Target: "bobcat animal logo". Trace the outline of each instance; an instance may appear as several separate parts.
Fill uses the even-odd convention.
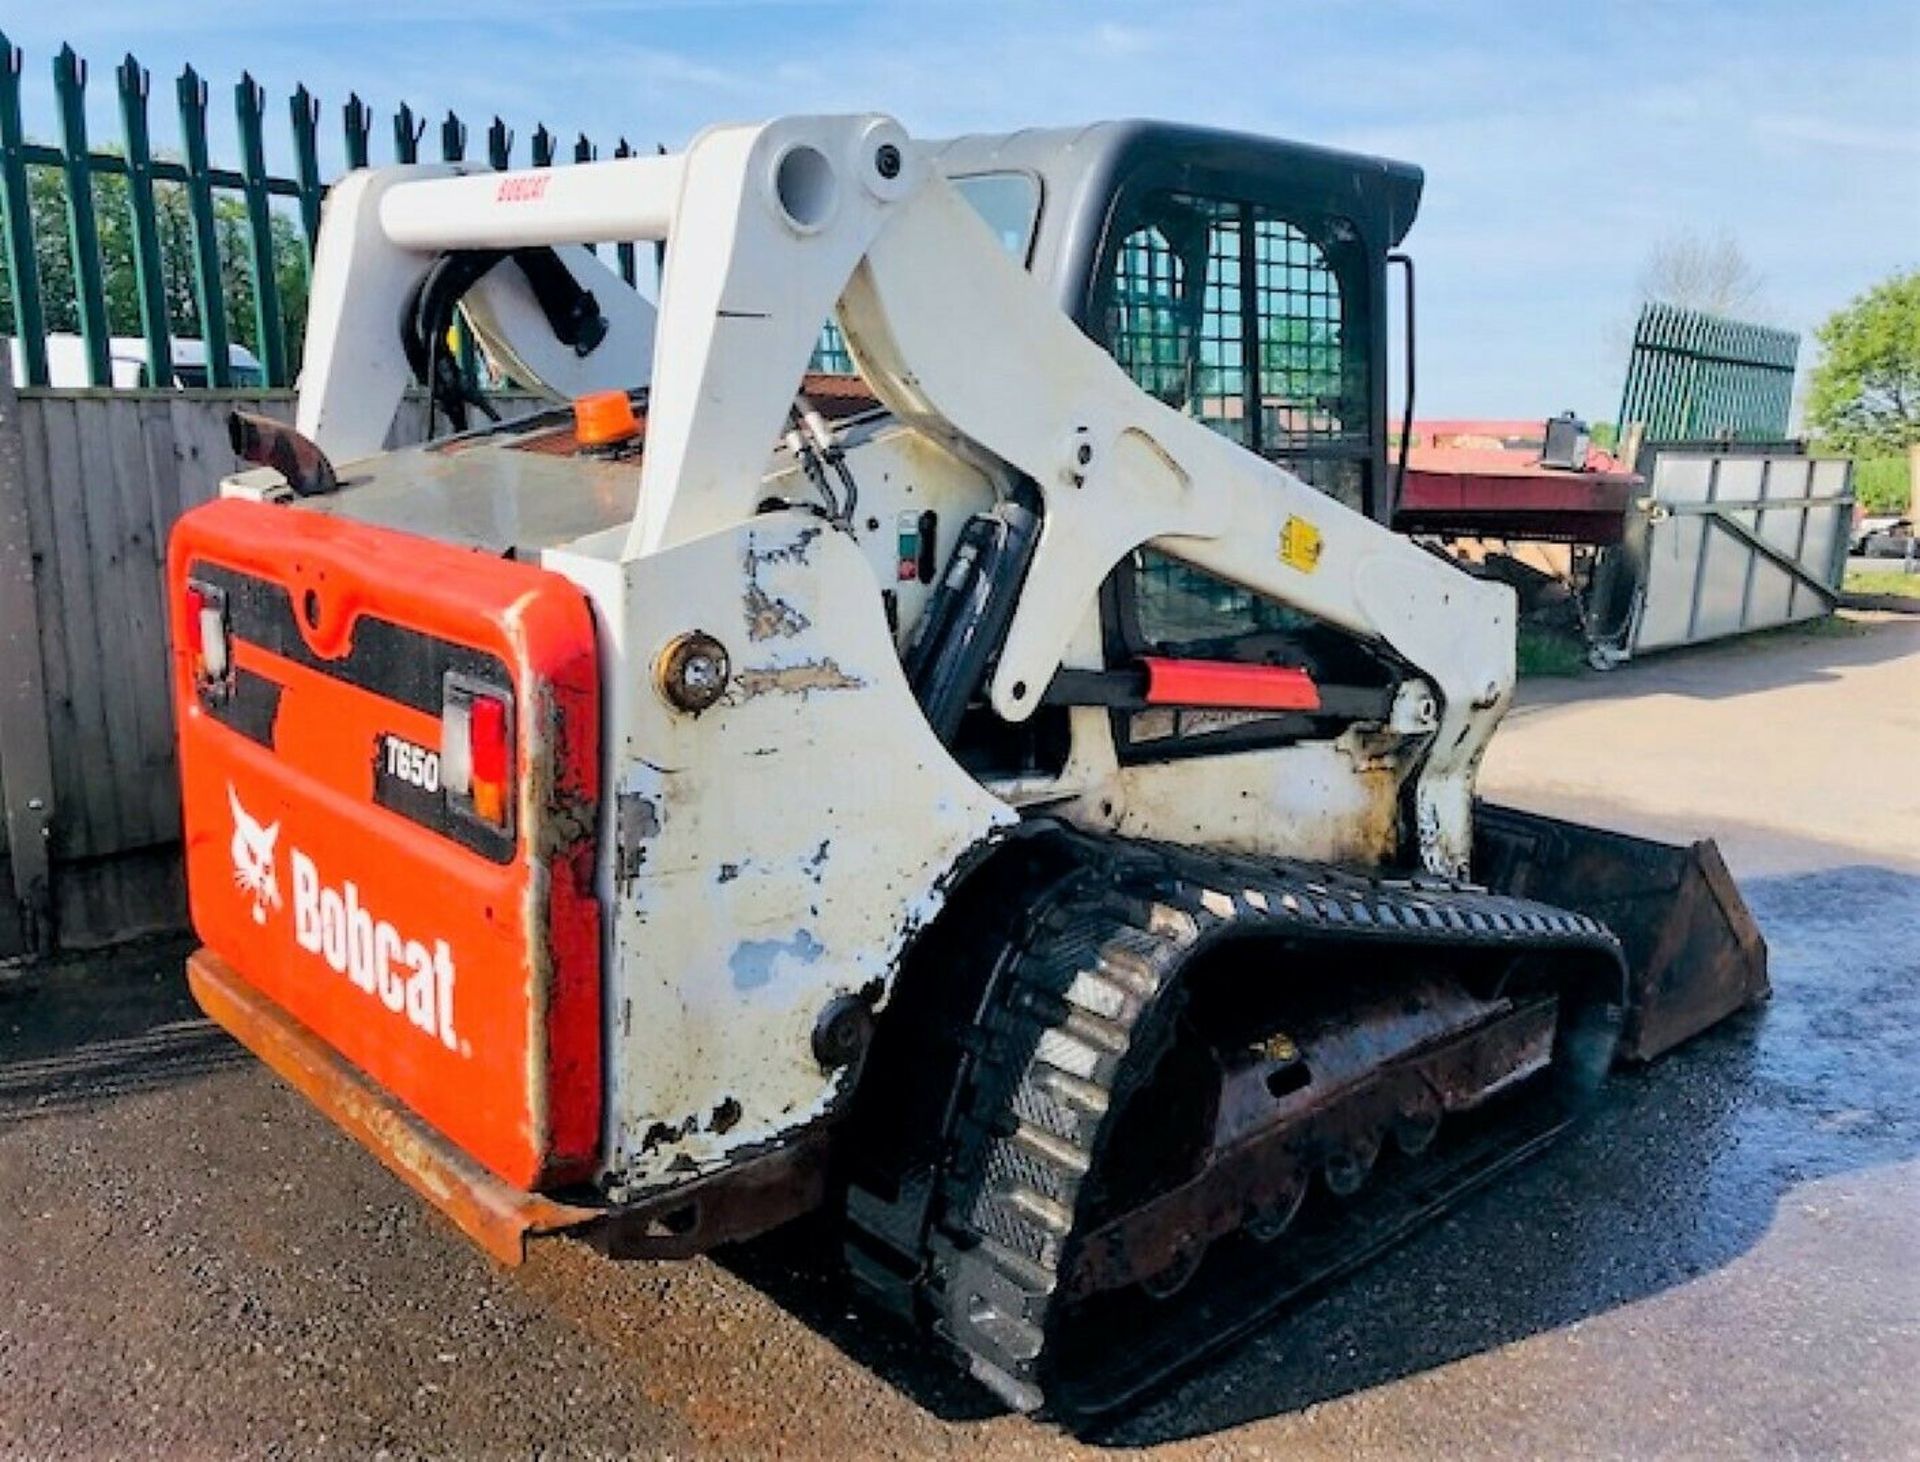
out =
[[[276,822],[264,826],[247,812],[230,782],[228,789],[229,802],[234,822],[234,834],[230,845],[236,886],[253,900],[252,918],[258,924],[264,924],[269,910],[282,906],[274,859],[280,824]]]

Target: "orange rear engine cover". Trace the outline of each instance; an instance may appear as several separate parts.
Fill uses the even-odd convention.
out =
[[[219,500],[184,515],[171,537],[168,576],[191,914],[199,937],[255,987],[500,1178],[528,1189],[587,1177],[597,1152],[601,1117],[600,918],[594,891],[600,717],[592,614],[576,586],[541,569],[401,533],[280,506]],[[443,710],[476,697],[504,703],[507,746],[505,811],[443,785]],[[500,716],[451,717],[455,729],[476,721],[499,736]]]

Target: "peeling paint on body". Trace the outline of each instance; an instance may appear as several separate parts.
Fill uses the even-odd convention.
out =
[[[794,514],[772,514],[623,567],[602,608],[622,644],[654,648],[696,624],[730,624],[737,649],[752,644],[714,715],[677,716],[643,677],[610,686],[612,744],[622,748],[608,835],[611,936],[605,995],[620,1019],[610,1058],[601,1188],[630,1196],[659,1192],[782,1143],[837,1108],[850,1086],[847,1070],[822,1070],[809,1045],[820,1012],[833,998],[862,988],[884,998],[906,939],[940,906],[951,869],[1015,814],[946,756],[913,698],[861,549],[852,539]],[[915,788],[915,816],[893,827],[904,788]],[[770,635],[754,643],[742,609],[753,609]]]
[[[626,792],[618,796],[616,881],[623,895],[629,891],[646,861],[648,850],[645,843],[659,836],[662,826],[658,805],[652,798],[638,793]]]
[[[743,700],[751,700],[767,693],[807,696],[816,691],[825,692],[859,689],[866,684],[862,679],[844,672],[833,658],[829,657],[789,666],[741,670],[736,676],[734,684]]]
[[[750,576],[761,564],[787,564],[804,565],[810,562],[811,547],[824,530],[818,527],[806,527],[793,534],[789,541],[776,548],[761,548],[756,538],[750,537],[746,557]]]
[[[758,989],[772,982],[782,959],[792,959],[804,965],[815,964],[826,950],[808,929],[800,929],[792,938],[784,940],[752,940],[740,942],[728,962],[735,988],[741,990]]]
[[[805,615],[788,603],[767,593],[757,582],[750,581],[743,599],[747,631],[750,639],[757,642],[779,637],[789,638],[799,634],[809,627],[810,621]]]

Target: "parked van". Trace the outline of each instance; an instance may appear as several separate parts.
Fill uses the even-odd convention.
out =
[[[85,342],[77,333],[54,333],[45,337],[49,385],[60,389],[85,388],[91,384]],[[145,337],[115,337],[109,340],[109,384],[116,389],[138,389],[150,387]],[[204,340],[175,337],[171,343],[174,388],[204,388],[209,385],[208,357]],[[257,389],[265,385],[264,369],[256,356],[237,342],[228,346],[230,381],[234,388]],[[22,340],[8,336],[14,383],[24,382],[26,359]]]

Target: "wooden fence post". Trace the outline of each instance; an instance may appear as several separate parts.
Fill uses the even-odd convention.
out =
[[[54,946],[49,846],[54,794],[34,565],[29,528],[25,454],[10,360],[0,351],[0,789],[4,789],[7,844],[14,884],[11,895],[20,906],[28,953],[47,952]]]

